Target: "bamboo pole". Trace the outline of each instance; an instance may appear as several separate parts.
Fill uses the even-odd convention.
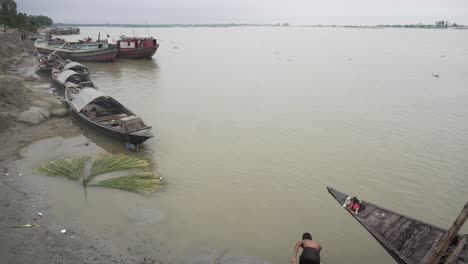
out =
[[[429,264],[438,264],[442,256],[446,255],[446,251],[450,245],[453,239],[457,236],[458,232],[461,228],[468,218],[468,203],[467,201],[464,207],[453,224],[450,228],[442,237],[430,254],[426,263]]]

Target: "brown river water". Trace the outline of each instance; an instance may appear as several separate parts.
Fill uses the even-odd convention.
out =
[[[145,142],[145,149],[137,153],[155,161],[166,184],[162,190],[149,196],[99,188],[89,189],[85,200],[80,186],[67,180],[38,175],[30,176],[30,180],[48,193],[52,214],[65,223],[78,224],[107,240],[110,246],[139,255],[154,257],[169,263],[214,263],[217,259],[224,263],[289,263],[295,242],[308,230],[323,247],[322,263],[395,263],[392,259],[368,233],[332,199],[324,187],[329,186],[411,216],[445,227],[451,224],[468,198],[468,31],[459,30],[310,28],[305,27],[151,28],[83,27],[79,38],[112,35],[151,35],[159,39],[160,47],[153,59],[143,61],[121,60],[111,63],[85,63],[91,68],[91,77],[100,90],[116,98],[142,117],[154,130],[155,138]],[[25,163],[33,167],[47,160],[80,153],[124,152],[123,144],[90,130],[86,135],[68,140],[54,139],[34,144],[25,150]],[[88,148],[77,147],[88,140],[94,143]]]

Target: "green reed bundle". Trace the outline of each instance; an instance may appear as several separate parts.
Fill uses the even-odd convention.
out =
[[[113,188],[118,189],[135,192],[142,193],[150,193],[155,191],[161,188],[162,182],[160,178],[155,176],[153,172],[141,172],[130,175],[114,178],[102,181],[94,185],[99,186]]]
[[[83,186],[85,187],[89,185],[99,186],[118,189],[140,193],[151,193],[161,188],[162,184],[161,178],[155,175],[153,172],[145,171],[150,166],[149,162],[142,158],[138,157],[134,157],[122,154],[105,154],[97,157],[93,163],[89,175],[82,175],[86,162],[91,158],[86,156],[82,157],[72,157],[61,160],[53,161],[47,163],[39,168],[39,171],[51,176],[64,176],[70,179],[76,180],[85,179]],[[129,175],[101,181],[96,184],[89,184],[93,178],[103,173],[127,169],[137,169],[140,171]]]
[[[102,154],[95,160],[91,169],[90,177],[92,178],[97,175],[105,173],[119,170],[132,169],[146,169],[149,165],[148,161],[140,157],[135,157],[123,154]]]
[[[52,161],[45,164],[39,168],[39,171],[51,176],[64,176],[70,179],[75,180],[80,180],[82,176],[82,171],[87,161],[91,158],[87,156],[81,157],[69,157],[62,160]]]

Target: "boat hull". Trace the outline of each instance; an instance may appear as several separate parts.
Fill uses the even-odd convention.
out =
[[[136,135],[133,133],[128,134],[115,130],[109,128],[101,125],[99,123],[93,122],[82,114],[78,113],[71,107],[75,115],[92,127],[109,136],[113,137],[122,141],[130,143],[135,145],[139,145],[141,144],[153,136]]]
[[[114,61],[117,55],[117,51],[116,47],[111,47],[107,48],[92,50],[71,50],[61,49],[55,52],[59,56],[64,59],[69,59],[75,61],[90,61],[103,62]],[[53,53],[58,47],[36,46],[37,52],[43,55],[47,55]]]
[[[151,47],[124,50],[120,49],[117,54],[117,58],[126,59],[151,59],[152,57],[156,52],[159,46],[159,45]]]
[[[408,216],[403,215],[366,201],[362,201],[363,209],[357,214],[353,213],[347,208],[345,210],[353,216],[379,243],[394,259],[397,263],[404,264],[421,264],[425,263],[425,256],[433,250],[433,246],[438,243],[438,239],[447,231],[439,227]],[[328,192],[342,205],[345,201],[348,195],[327,186]],[[461,238],[460,234],[456,240]]]

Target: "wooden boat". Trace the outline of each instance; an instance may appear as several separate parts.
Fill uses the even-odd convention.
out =
[[[39,39],[35,41],[34,45],[37,50],[39,54],[47,55],[55,52],[58,55],[63,59],[69,59],[75,61],[95,61],[102,62],[111,61],[115,60],[118,52],[116,47],[105,42],[66,42],[62,40],[42,40]]]
[[[439,227],[395,212],[366,201],[362,201],[362,209],[356,214],[345,208],[385,249],[398,263],[411,264],[424,264],[429,263],[430,256],[434,254],[436,246],[447,231]],[[466,263],[460,253],[461,252],[468,253],[466,241],[468,235],[463,235],[456,234],[455,238],[449,242],[449,246],[443,257],[437,263],[444,263],[459,264]],[[329,193],[343,206],[348,195],[329,187],[327,187]]]
[[[62,59],[59,56],[55,54],[45,55],[37,54],[34,61],[34,64],[36,68],[36,72],[49,72],[55,67],[60,67],[63,63]]]
[[[80,63],[67,60],[64,64],[57,67],[53,67],[51,73],[52,80],[60,87],[64,89],[68,87],[82,88],[87,87],[95,87],[89,76],[89,72],[88,68],[81,64]]]
[[[71,108],[79,117],[94,127],[98,128],[105,133],[121,140],[135,145],[139,145],[153,136],[151,127],[146,125],[138,116],[111,97],[106,95],[94,88],[82,88],[70,86],[65,88],[65,97]]]
[[[150,59],[154,55],[157,50],[159,46],[156,39],[151,37],[147,38],[135,37],[129,37],[121,36],[120,40],[117,41],[117,47],[118,51],[117,58],[138,59]]]

